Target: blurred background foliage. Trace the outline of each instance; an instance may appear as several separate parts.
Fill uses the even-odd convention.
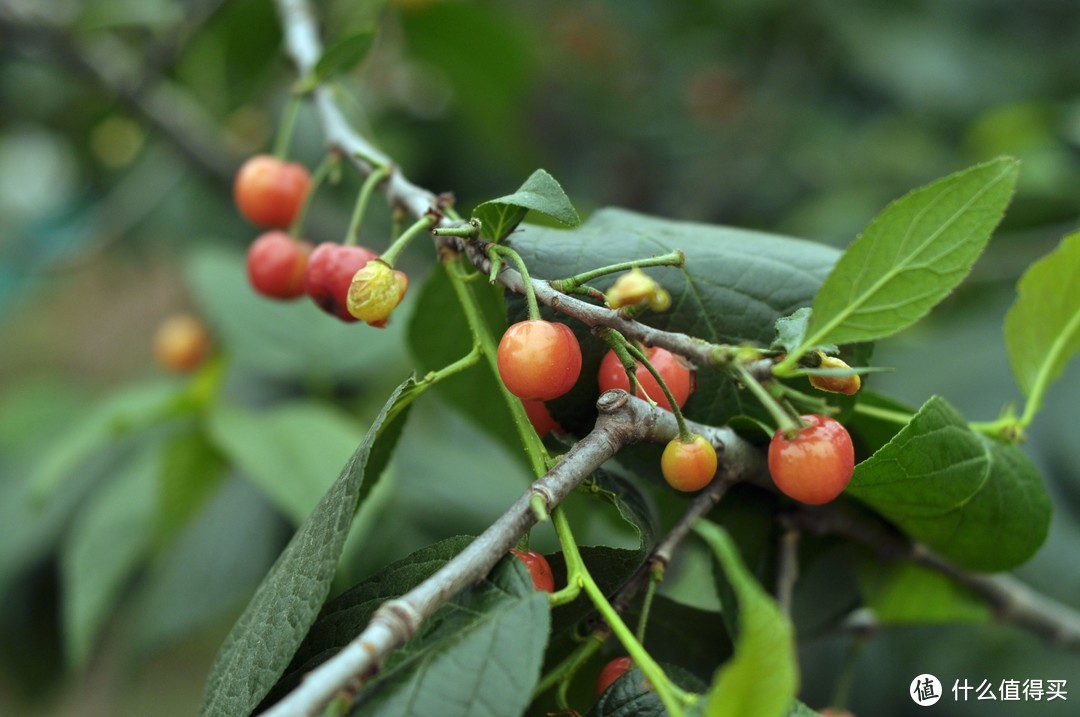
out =
[[[403,314],[383,333],[326,319],[310,303],[278,306],[252,296],[243,274],[242,253],[256,233],[235,214],[230,178],[244,156],[268,149],[294,77],[281,52],[278,20],[270,0],[0,0],[0,481],[0,714],[176,715],[194,712],[213,651],[294,527],[337,473],[389,390],[412,369]],[[330,38],[377,20],[380,31],[372,55],[337,85],[347,114],[424,187],[454,191],[463,210],[513,189],[538,165],[556,175],[584,215],[604,205],[799,236],[843,247],[889,201],[924,182],[1005,152],[1023,159],[1017,200],[968,282],[927,321],[878,347],[874,362],[900,369],[870,378],[872,386],[916,405],[938,392],[974,419],[990,419],[1019,395],[1009,373],[999,328],[1020,272],[1076,226],[1080,209],[1080,6],[1073,0],[965,0],[876,3],[563,0],[542,3],[397,0],[389,3],[330,0],[316,3]],[[358,522],[341,584],[450,534],[478,532],[516,496],[526,476],[521,461],[432,397],[410,422],[403,449]],[[951,680],[1064,679],[1080,690],[1080,661],[1009,628],[982,626],[895,627],[866,642],[852,688],[855,712],[885,717],[915,712],[903,695],[912,676],[926,671]],[[1054,390],[1026,445],[1047,482],[1057,510],[1046,547],[1018,574],[1037,588],[1080,609],[1076,547],[1080,538],[1080,446],[1075,439],[1080,371],[1075,364]],[[827,549],[810,556],[795,599],[803,607],[804,701],[825,705],[853,639],[849,631],[822,629],[814,608],[853,588],[823,569],[834,562]],[[165,377],[150,359],[149,340],[161,318],[180,309],[199,312],[215,330],[223,358],[193,381]],[[340,240],[359,181],[349,173],[317,198],[308,234],[315,241]],[[322,153],[317,120],[305,109],[293,140],[293,155],[313,168]],[[376,249],[386,246],[388,210],[376,207],[362,240]],[[433,263],[429,247],[417,246],[404,259],[416,286]],[[955,715],[1010,714],[1002,705],[972,702],[951,707]],[[585,541],[615,542],[614,528],[593,520]],[[684,577],[668,590],[689,600],[702,581]]]

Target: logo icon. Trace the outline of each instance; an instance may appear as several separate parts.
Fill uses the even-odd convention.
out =
[[[909,689],[909,693],[915,703],[921,706],[929,706],[935,704],[941,699],[942,693],[942,684],[934,675],[928,674],[921,674],[912,680]]]

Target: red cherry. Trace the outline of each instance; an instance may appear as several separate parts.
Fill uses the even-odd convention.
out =
[[[532,551],[526,552],[511,548],[511,553],[522,561],[529,571],[534,587],[538,591],[554,593],[554,578],[549,563],[542,554]]]
[[[620,657],[612,660],[603,667],[599,675],[597,682],[595,695],[598,699],[619,677],[631,670],[633,665],[630,657]]]
[[[800,502],[812,505],[824,504],[836,498],[850,482],[854,467],[854,451],[850,435],[844,426],[832,418],[819,415],[803,415],[802,420],[806,425],[793,437],[787,438],[781,430],[776,430],[769,447],[768,462],[773,481],[782,493]]]
[[[708,485],[716,474],[718,462],[714,447],[701,434],[694,434],[691,441],[685,443],[678,437],[668,443],[662,455],[661,466],[665,480],[675,489],[681,491],[696,491]]]
[[[565,324],[540,320],[529,320],[516,323],[509,327],[503,336],[497,350],[497,361],[500,375],[508,390],[522,399],[549,400],[565,394],[576,382],[580,374],[582,357],[579,344],[572,331]]]
[[[261,235],[252,243],[247,255],[247,269],[250,282],[257,292],[268,297],[278,299],[289,299],[298,297],[304,293],[304,276],[312,246],[309,242],[297,240],[282,231],[270,231]]]
[[[528,418],[538,436],[542,438],[546,436],[552,431],[561,434],[566,432],[562,427],[552,416],[547,406],[543,401],[533,400],[523,400],[523,404]]]
[[[328,242],[317,245],[309,256],[304,277],[304,290],[321,309],[347,322],[354,322],[358,320],[349,313],[347,306],[347,296],[353,278],[357,271],[379,255],[365,247],[344,245]]]
[[[681,409],[694,389],[694,373],[673,353],[660,347],[649,347],[646,352],[646,357],[664,380]],[[607,353],[601,363],[598,374],[598,382],[601,393],[608,390],[617,389],[629,391],[629,380],[625,369],[613,350]],[[643,364],[638,362],[635,374],[639,385],[636,395],[643,399],[646,393],[662,408],[671,411],[670,403],[656,380]]]
[[[241,214],[249,221],[259,226],[282,228],[288,227],[295,219],[306,197],[310,184],[310,174],[303,165],[287,162],[270,155],[258,155],[249,159],[242,165],[235,178],[234,185],[234,198]]]

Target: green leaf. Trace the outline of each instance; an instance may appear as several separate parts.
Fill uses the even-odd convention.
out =
[[[720,526],[701,520],[694,528],[711,548],[735,591],[739,607],[734,657],[719,669],[707,696],[705,713],[711,717],[780,717],[787,714],[798,688],[798,676],[793,629],[788,619],[754,579],[743,564],[732,541]]]
[[[302,523],[329,487],[335,474],[346,461],[355,448],[361,429],[352,418],[338,410],[313,402],[298,402],[269,409],[254,410],[231,404],[219,403],[214,406],[207,422],[207,428],[215,445],[255,483],[259,486],[278,507],[296,523]]]
[[[218,486],[227,466],[223,457],[212,444],[201,426],[193,426],[178,432],[167,441],[162,452],[160,469],[157,526],[158,542],[163,543],[172,537],[203,504]]]
[[[236,615],[250,598],[288,537],[278,512],[251,483],[237,476],[225,480],[167,547],[155,558],[144,579],[133,611],[136,648],[141,651],[156,650],[212,625],[220,625],[223,618]]]
[[[1052,506],[1041,481],[1027,457],[1014,446],[1001,444],[971,431],[959,413],[940,397],[932,397],[893,439],[864,462],[857,465],[847,493],[874,508],[910,535],[959,565],[973,570],[994,571],[1011,569],[1030,558],[1046,538]]]
[[[46,501],[63,485],[77,473],[91,456],[114,442],[129,431],[162,414],[171,399],[177,395],[177,385],[171,382],[154,381],[149,383],[137,384],[114,391],[54,443],[53,448],[45,453],[41,462],[35,469],[31,484],[32,498],[38,502]]]
[[[94,493],[78,514],[60,549],[60,567],[63,586],[63,615],[65,650],[70,663],[79,669],[84,666],[103,627],[113,611],[122,589],[153,544],[157,503],[156,482],[159,444],[146,445],[128,461],[120,466],[109,482]]]
[[[1037,405],[1050,384],[1060,376],[1065,366],[1080,348],[1080,231],[1065,237],[1057,249],[1028,268],[1017,284],[1018,297],[1006,315],[1004,327],[1006,346],[1012,370],[1022,391]]]
[[[858,404],[860,408],[870,408],[870,411],[857,410],[852,413],[846,424],[853,437],[857,436],[862,451],[872,454],[889,442],[901,429],[906,423],[905,417],[912,417],[916,412],[914,408],[893,398],[864,387],[858,393]],[[877,409],[881,414],[874,413],[872,409]]]
[[[531,701],[533,689],[539,677],[548,638],[550,615],[546,594],[536,592],[524,566],[518,560],[506,559],[495,569],[486,581],[458,595],[425,623],[418,635],[390,656],[384,669],[360,694],[350,714],[393,717],[410,714],[446,717],[498,717],[521,714]]]
[[[772,345],[788,352],[794,351],[803,344],[812,309],[803,306],[790,315],[779,318],[775,321],[776,338]]]
[[[586,489],[599,495],[613,504],[625,522],[630,525],[639,537],[639,545],[642,555],[651,549],[655,542],[658,529],[658,518],[655,506],[649,497],[644,493],[630,480],[608,470],[597,470],[596,480],[588,483]]]
[[[644,551],[601,546],[579,546],[579,551],[588,571],[602,591],[610,595],[626,582],[642,564],[644,557]],[[585,619],[596,611],[594,606],[587,600],[577,600],[556,609],[553,614],[553,632],[559,633],[572,631]],[[557,588],[566,585],[567,573],[564,555],[561,551],[547,556]]]
[[[614,208],[598,210],[578,229],[562,230],[526,225],[510,240],[536,277],[551,279],[565,277],[600,266],[683,249],[687,260],[684,267],[655,267],[644,270],[672,294],[672,306],[668,312],[643,314],[643,322],[661,329],[686,333],[712,342],[772,344],[776,320],[810,304],[838,256],[836,250],[820,244],[752,231],[661,219]],[[553,414],[569,431],[587,430],[595,419],[596,374],[607,347],[577,322],[571,322],[583,350],[582,376],[572,394],[551,403]],[[748,401],[720,371],[698,371],[698,389],[683,408],[687,414],[705,423],[722,424],[733,416],[757,411],[757,401]],[[513,320],[525,315],[524,302],[514,297],[510,309]],[[594,282],[597,289],[606,290],[616,278],[606,277]]]
[[[298,685],[303,676],[341,650],[366,627],[377,608],[387,600],[401,596],[428,578],[466,547],[474,538],[467,536],[456,536],[422,548],[391,564],[341,594],[326,604],[297,651],[286,673],[259,707],[265,709],[284,696]]]
[[[374,43],[375,37],[375,30],[371,26],[351,33],[327,48],[317,62],[311,76],[302,83],[302,89],[312,89],[332,79],[349,71],[366,57]]]
[[[723,619],[718,612],[691,607],[660,594],[656,594],[653,599],[648,618],[647,639],[649,653],[659,662],[677,664],[701,680],[708,681],[714,674],[718,665],[732,655],[732,644]],[[627,624],[636,625],[640,615],[639,610],[631,609],[625,616]]]
[[[787,717],[820,717],[821,713],[818,711],[811,708],[800,701],[795,700],[791,706],[789,712],[787,713]]]
[[[283,302],[271,300],[256,294],[248,282],[243,255],[216,249],[203,249],[193,253],[185,268],[192,295],[229,351],[230,366],[238,370],[289,379],[300,377],[324,381],[332,379],[357,383],[365,376],[384,375],[385,367],[405,365],[403,346],[404,322],[392,319],[375,341],[369,327],[326,320],[326,315],[310,301]]]
[[[512,194],[485,202],[477,206],[473,215],[483,223],[482,234],[493,241],[500,241],[512,232],[525,217],[529,211],[539,212],[566,226],[573,227],[580,223],[580,218],[559,183],[545,170],[537,169],[517,191]]]
[[[424,372],[438,370],[468,353],[472,346],[472,335],[449,278],[444,270],[432,273],[423,286],[408,328],[408,343],[419,369]],[[481,361],[474,366],[438,384],[436,390],[448,404],[468,417],[516,454],[521,456],[520,439],[514,425],[512,416],[498,387],[498,379],[487,361]],[[493,335],[499,338],[507,327],[501,291],[483,281],[476,281],[469,284],[484,321]]]
[[[960,283],[982,251],[1010,201],[1018,174],[1018,160],[1004,157],[946,177],[914,191],[888,206],[846,250],[813,302],[813,311],[801,350],[825,343],[842,344],[874,340],[888,336],[916,322]]]
[[[857,574],[860,590],[867,606],[872,609],[878,622],[884,625],[901,625],[988,621],[992,615],[989,607],[969,590],[942,574],[914,564],[890,563],[867,559],[858,564]]]
[[[231,717],[250,714],[278,679],[293,657],[327,596],[355,511],[387,464],[400,433],[407,409],[420,390],[411,377],[395,390],[337,479],[279,557],[230,633],[218,654],[207,681],[201,715]]]

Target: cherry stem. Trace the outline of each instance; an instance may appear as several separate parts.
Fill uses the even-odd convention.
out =
[[[849,648],[836,683],[830,705],[835,708],[841,710],[846,709],[854,682],[855,674],[858,661],[863,649],[868,641],[868,636],[858,633],[854,638]]]
[[[546,522],[551,518],[548,510],[546,501],[542,495],[538,494],[534,494],[530,500],[530,507],[533,513],[537,523],[541,523]]]
[[[456,263],[447,263],[446,269],[452,285],[469,327],[474,343],[478,345],[493,372],[498,375],[497,352],[497,345],[487,324],[479,313],[478,302]],[[547,452],[526,414],[522,402],[507,389],[501,380],[497,384],[514,419],[515,426],[524,446],[526,454],[535,475],[540,476],[547,472]]]
[[[416,237],[428,233],[437,221],[434,215],[426,214],[405,230],[391,245],[387,250],[380,255],[380,259],[392,268],[399,256]]]
[[[299,211],[293,222],[290,226],[288,232],[292,237],[299,237],[311,205],[316,194],[321,185],[340,161],[340,156],[335,152],[330,152],[325,156],[316,169],[312,176],[307,193],[304,198]]]
[[[614,634],[627,651],[635,667],[641,670],[650,683],[671,717],[685,717],[683,706],[694,701],[693,697],[673,684],[660,666],[636,639],[633,633],[617,613],[593,579],[586,572],[582,587]]]
[[[784,398],[791,401],[808,407],[815,413],[826,415],[835,413],[839,410],[830,404],[824,398],[817,396],[811,396],[783,383],[776,383],[773,388]]]
[[[504,245],[496,244],[489,244],[488,249],[488,255],[494,260],[493,255],[506,257],[515,267],[521,276],[524,284],[529,320],[541,320],[539,308],[528,270],[521,256],[513,249]]]
[[[674,415],[679,429],[679,438],[682,443],[692,443],[694,436],[688,429],[681,411],[670,389],[658,371],[647,358],[645,352],[630,342],[623,338],[627,352],[639,363],[644,366],[657,382],[668,401],[671,411]]]
[[[385,165],[375,167],[365,179],[358,194],[344,244],[348,246],[356,246],[359,242],[362,220],[374,189],[391,174],[391,167]]]
[[[568,588],[575,586],[586,593],[603,619],[626,649],[636,667],[640,668],[653,687],[671,717],[684,717],[683,705],[695,699],[673,684],[659,665],[644,648],[598,586],[585,565],[561,505],[552,511],[553,523],[567,564]]]
[[[557,702],[566,702],[566,692],[573,678],[583,665],[597,653],[607,637],[606,633],[594,632],[577,648],[556,666],[541,678],[533,692],[533,700],[554,686],[558,685]],[[559,708],[567,709],[566,705],[560,703]]]
[[[273,151],[274,156],[283,160],[287,159],[292,137],[296,122],[303,99],[301,95],[293,94],[287,102],[283,111],[281,122],[275,140]]]
[[[460,358],[438,370],[429,372],[423,377],[422,383],[427,384],[434,384],[448,377],[452,376],[477,364],[481,358],[482,352],[478,344],[474,344],[471,350],[461,358]]]
[[[631,395],[638,395],[639,392],[654,407],[657,403],[652,399],[640,384],[636,376],[637,362],[629,352],[627,347],[629,343],[620,332],[613,330],[604,334],[605,339],[620,361],[627,376]]]
[[[802,430],[803,426],[801,419],[796,418],[782,406],[778,400],[762,386],[760,382],[741,364],[737,363],[735,369],[741,381],[767,410],[784,434],[786,436],[792,437]]]
[[[590,281],[609,274],[632,269],[636,267],[667,266],[682,267],[685,263],[685,254],[680,250],[676,250],[663,255],[641,259],[636,259],[609,265],[584,272],[566,278],[550,281],[552,287],[561,292],[568,293],[574,292],[576,288]]]
[[[914,414],[904,411],[894,410],[868,404],[861,401],[855,404],[854,411],[872,418],[883,420],[901,425],[907,424],[913,418]]]

